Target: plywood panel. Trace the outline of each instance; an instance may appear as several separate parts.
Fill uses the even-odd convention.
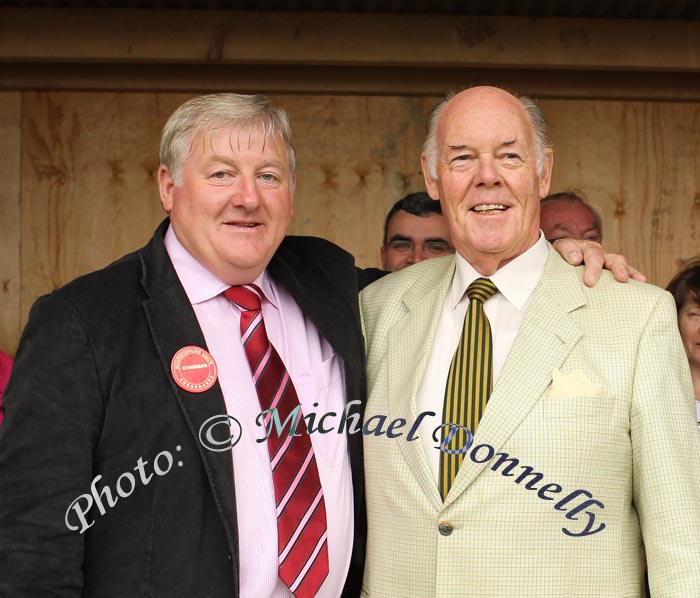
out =
[[[0,182],[0,259],[0,349],[14,356],[20,332],[20,155],[20,145],[21,93],[0,93]]]
[[[423,133],[421,98],[374,97],[284,96],[277,99],[291,114],[299,161],[298,184],[295,202],[295,215],[289,233],[321,236],[332,240],[352,252],[360,266],[378,266],[383,223],[387,212],[393,203],[409,192],[423,188],[419,156]]]
[[[159,202],[156,184],[158,139],[160,129],[167,116],[186,96],[161,96],[154,94],[133,94],[25,93],[23,114],[22,209],[22,315],[24,319],[36,297],[62,285],[79,275],[103,266],[121,255],[142,245],[163,216]]]
[[[549,122],[555,149],[555,163],[552,190],[557,191],[572,188],[579,188],[601,212],[604,222],[605,246],[626,255],[647,274],[652,282],[665,286],[675,271],[680,260],[700,252],[700,104],[644,102],[560,101],[543,101],[542,105]]]
[[[85,272],[98,268],[145,243],[162,215],[156,190],[157,148],[160,130],[172,110],[189,96],[180,94],[61,93],[26,93],[23,102],[21,268],[22,281],[21,312],[22,322],[35,298]],[[556,153],[553,189],[581,188],[604,215],[606,246],[625,253],[657,283],[664,285],[675,270],[676,260],[699,252],[700,244],[699,104],[550,100],[541,102],[549,120]],[[426,113],[439,98],[286,95],[276,98],[291,113],[299,159],[298,184],[291,233],[325,236],[354,253],[360,266],[377,266],[383,220],[391,204],[408,192],[423,188],[419,157]]]

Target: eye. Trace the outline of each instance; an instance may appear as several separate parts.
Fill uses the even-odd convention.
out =
[[[503,157],[508,160],[519,160],[520,158],[519,154],[518,154],[514,152],[507,152],[503,154]]]
[[[452,248],[447,242],[441,241],[433,241],[429,242],[426,242],[423,246],[425,252],[430,255],[440,255],[452,252]]]
[[[275,182],[279,180],[279,178],[276,174],[270,173],[262,173],[260,176],[261,179],[266,182]]]
[[[230,174],[225,171],[217,171],[212,174],[210,178],[218,180],[223,180]]]
[[[414,245],[412,241],[395,239],[389,242],[389,247],[393,250],[397,252],[408,252],[412,250]]]

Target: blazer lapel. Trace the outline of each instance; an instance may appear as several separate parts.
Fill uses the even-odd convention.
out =
[[[487,406],[474,438],[472,447],[486,443],[498,452],[533,408],[551,382],[552,369],[560,367],[583,334],[570,314],[585,304],[580,277],[574,268],[564,262],[557,252],[550,247],[550,254],[541,280],[535,290],[527,312]],[[489,465],[489,461],[477,463],[466,457],[445,501],[445,507],[453,502]]]
[[[199,428],[209,417],[227,413],[221,389],[217,380],[212,388],[202,393],[194,394],[181,389],[175,382],[171,374],[171,361],[176,352],[184,346],[192,345],[207,349],[205,340],[191,305],[173,267],[164,245],[163,239],[168,223],[166,219],[157,230],[152,240],[140,253],[143,273],[142,284],[149,298],[143,302],[144,311],[163,367],[175,398],[179,404],[190,432],[197,446],[227,535],[234,568],[235,584],[238,585],[238,552],[236,511],[231,451],[213,452],[203,447],[199,439]]]
[[[388,384],[389,408],[389,419],[393,420],[402,417],[407,419],[410,426],[417,418],[416,398],[433,342],[438,320],[436,314],[440,313],[451,280],[455,269],[455,262],[453,258],[445,260],[443,265],[429,272],[428,276],[417,281],[404,295],[403,301],[407,314],[396,322],[389,332],[387,350],[389,378]],[[398,444],[416,479],[427,497],[438,510],[442,506],[442,500],[429,465],[423,444],[418,439],[410,442],[401,440]]]

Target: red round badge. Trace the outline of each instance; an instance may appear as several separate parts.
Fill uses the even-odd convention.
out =
[[[217,366],[212,356],[205,350],[196,346],[186,346],[177,351],[171,362],[171,372],[176,383],[183,389],[192,393],[200,393],[209,390],[217,380]]]

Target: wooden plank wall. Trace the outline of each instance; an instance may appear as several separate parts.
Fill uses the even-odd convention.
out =
[[[3,300],[3,345],[11,350],[17,327],[17,278],[22,275],[21,318],[22,322],[35,298],[142,245],[162,217],[156,190],[157,150],[160,128],[171,111],[189,96],[180,94],[104,93],[27,93],[22,94],[21,236],[12,217],[3,220],[8,231],[2,256],[3,290],[11,296]],[[553,190],[578,189],[603,213],[606,247],[626,254],[658,283],[664,285],[676,269],[677,259],[697,253],[700,230],[700,172],[696,163],[700,152],[700,104],[571,100],[545,100],[541,102],[549,121],[556,156]],[[383,219],[389,206],[405,193],[423,187],[419,159],[425,113],[437,98],[289,95],[275,98],[292,114],[299,160],[298,187],[291,233],[319,235],[331,239],[351,251],[362,266],[377,266]],[[3,138],[9,154],[19,135],[17,94],[4,94],[15,109],[3,112],[16,136]],[[10,211],[19,207],[17,186],[7,185],[1,199]],[[16,160],[3,161],[7,181],[19,180]],[[17,258],[17,245],[21,237],[21,263]]]
[[[515,54],[502,49],[502,39],[516,21],[438,18],[433,28],[413,17],[298,15],[296,26],[274,15],[251,15],[245,27],[239,15],[231,16],[242,32],[272,28],[286,40],[273,56],[267,56],[269,33],[242,49],[232,42],[237,37],[216,28],[220,15],[199,14],[203,28],[218,34],[219,46],[204,35],[172,50],[171,26],[148,13],[144,30],[116,27],[102,12],[89,16],[83,28],[80,13],[5,11],[0,27],[0,218],[0,348],[13,355],[30,307],[37,297],[144,244],[162,217],[155,181],[159,132],[171,111],[195,91],[256,90],[280,90],[275,99],[291,113],[300,167],[291,233],[325,236],[351,251],[361,266],[377,266],[383,219],[391,204],[408,192],[423,188],[419,159],[425,116],[441,92],[456,81],[499,83],[540,96],[555,147],[554,191],[579,188],[602,213],[605,225],[605,246],[624,253],[656,283],[665,286],[681,259],[700,253],[700,94],[697,57],[697,24],[657,24],[605,22],[605,29],[568,20],[545,20]],[[454,48],[470,47],[456,58],[430,36],[446,25]],[[658,42],[665,39],[661,53],[632,51]],[[346,38],[332,30],[337,19],[345,21]],[[619,39],[638,40],[617,52]],[[83,44],[80,31],[99,31]],[[605,39],[590,43],[598,30],[607,32]],[[542,50],[540,40],[549,40],[552,52]],[[566,36],[578,26],[587,35]],[[489,35],[469,37],[474,29]]]
[[[142,245],[162,217],[155,182],[159,130],[169,113],[189,96],[180,94],[104,93],[22,93],[13,93],[1,94],[3,170],[0,271],[2,275],[2,307],[0,311],[0,348],[14,353],[19,330],[35,298]],[[700,152],[700,104],[571,100],[545,100],[541,102],[549,121],[556,157],[553,190],[579,188],[602,213],[605,225],[605,245],[626,254],[658,284],[665,285],[676,269],[678,260],[698,253],[700,229],[700,170],[696,162]],[[298,187],[292,233],[325,236],[352,251],[362,266],[377,266],[383,218],[392,202],[409,191],[423,187],[418,158],[422,141],[424,114],[436,98],[289,95],[276,98],[292,114],[299,160]]]
[[[21,277],[20,254],[20,206],[21,94],[12,92],[0,93],[0,182],[0,258],[0,349],[12,354],[14,353],[24,321],[20,311],[20,291]]]

